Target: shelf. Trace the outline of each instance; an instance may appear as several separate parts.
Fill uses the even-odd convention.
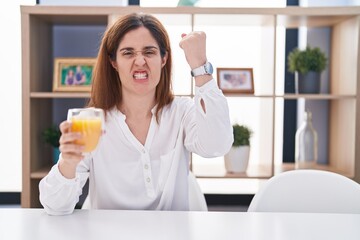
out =
[[[283,95],[276,95],[275,97],[279,98],[290,99],[302,99],[300,98],[319,100],[323,100],[350,99],[356,99],[356,95],[342,95],[322,94],[287,94]],[[90,93],[71,92],[67,93],[61,92],[33,92],[29,94],[31,98],[90,98]],[[256,98],[271,98],[274,96],[272,95],[262,95],[242,94],[226,94],[227,97],[233,97]],[[175,96],[180,96],[191,97],[191,95],[189,94],[180,94],[182,95],[177,95]]]
[[[318,165],[314,168],[338,173],[360,182],[360,173],[359,169],[360,151],[358,147],[360,140],[360,95],[360,77],[358,68],[360,59],[359,48],[359,31],[360,6],[354,7],[295,7],[273,8],[197,8],[191,7],[145,8],[137,6],[116,7],[72,6],[21,6],[22,38],[22,138],[23,166],[22,207],[40,207],[38,183],[50,170],[50,148],[45,149],[44,143],[40,142],[40,134],[45,127],[62,121],[68,108],[82,106],[91,96],[90,92],[52,92],[53,66],[53,57],[75,55],[74,50],[81,52],[83,40],[82,34],[76,35],[74,44],[65,48],[67,42],[54,33],[65,25],[66,34],[72,35],[72,30],[84,30],[89,37],[89,52],[84,50],[85,56],[95,56],[94,49],[98,49],[99,38],[115,17],[134,12],[140,12],[153,14],[161,19],[166,19],[165,24],[172,32],[179,29],[195,29],[202,28],[209,33],[209,40],[212,34],[218,35],[224,29],[224,34],[231,33],[224,43],[223,51],[236,54],[238,61],[234,62],[225,57],[217,60],[217,65],[235,67],[254,65],[255,79],[255,94],[227,94],[230,115],[232,120],[247,123],[256,129],[252,141],[254,148],[248,169],[245,173],[226,173],[223,158],[205,159],[198,157],[192,158],[192,170],[200,182],[210,182],[216,186],[215,193],[229,188],[230,183],[237,192],[242,191],[256,193],[260,182],[265,182],[276,174],[295,169],[294,164],[276,164],[282,149],[277,142],[282,139],[283,102],[294,100],[315,100],[311,104],[326,104],[328,109],[324,119],[328,122],[322,126],[328,134],[323,138],[328,140],[326,151],[331,166]],[[284,28],[296,28],[301,27],[325,27],[330,29],[329,75],[328,82],[331,94],[283,94],[283,78],[276,75],[283,72],[277,65],[278,61],[283,62],[281,39]],[[193,97],[194,84],[181,89],[181,94],[175,96]],[[187,65],[177,64],[178,69],[174,71],[182,79],[182,73],[187,71]],[[245,43],[254,41],[252,36],[259,36],[252,48]],[[209,41],[211,49],[216,49],[218,43]],[[191,79],[184,74],[184,79]],[[252,188],[244,187],[244,183]],[[248,32],[252,34],[243,35]]]
[[[32,172],[31,171],[30,178],[33,179],[41,179],[47,175],[51,168],[52,167],[44,167],[36,171]]]
[[[29,94],[31,98],[90,98],[90,93],[68,92],[70,93],[58,92],[33,92]]]
[[[224,164],[220,163],[218,164],[214,164],[200,165],[200,164],[193,166],[192,172],[194,173],[196,177],[201,178],[270,178],[271,176],[271,166],[261,165],[250,165],[245,173],[230,173],[226,172]]]
[[[84,92],[43,92],[34,92],[30,93],[30,95],[31,98],[90,98],[90,93]],[[193,97],[193,95],[189,94],[175,94],[175,96],[184,97]]]
[[[251,98],[273,98],[273,95],[267,94],[269,95],[263,95],[245,94],[229,93],[225,93],[227,94],[223,94],[227,97],[236,97]]]
[[[327,165],[320,164],[316,164],[316,166],[312,169],[328,171],[337,173],[343,175],[347,177],[352,178],[354,177],[354,175],[348,172],[344,171],[342,171],[334,167]],[[284,163],[280,165],[275,165],[274,173],[275,175],[280,173],[292,170],[295,170],[295,164],[293,163]]]
[[[276,95],[277,98],[292,99],[300,99],[304,98],[305,99],[324,100],[328,100],[347,99],[356,99],[356,95],[342,95],[324,94],[287,94],[283,95]]]
[[[277,22],[279,26],[283,26],[287,28],[309,27],[325,27],[334,25],[338,23],[346,20],[354,16],[342,15],[338,16],[329,14],[328,16],[287,16],[279,15],[277,19],[278,22]]]
[[[294,99],[306,99],[323,100],[352,99],[356,100],[356,95],[343,95],[323,94],[292,94],[276,95],[274,96],[269,94],[267,95],[260,95],[246,94],[226,93],[225,95],[228,97],[233,97],[252,98],[270,98],[277,97],[275,98]]]
[[[214,164],[210,165],[197,166],[193,169],[193,173],[194,173],[196,177],[201,178],[269,178],[272,176],[269,174],[270,168],[262,165],[249,165],[248,170],[244,173],[227,173],[224,167],[224,165],[220,164]],[[347,173],[349,172],[342,171],[331,166],[318,164],[314,169],[328,171],[337,173],[345,176],[350,178],[354,177],[353,174]],[[275,166],[274,175],[288,171],[295,170],[295,163],[284,163],[283,164]],[[30,175],[31,179],[41,179],[47,175],[51,168],[52,167],[45,167],[31,173]]]

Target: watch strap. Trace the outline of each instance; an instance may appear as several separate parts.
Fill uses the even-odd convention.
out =
[[[191,76],[194,77],[204,75],[209,75],[213,73],[213,69],[211,64],[210,62],[206,62],[205,64],[192,70],[191,71]]]

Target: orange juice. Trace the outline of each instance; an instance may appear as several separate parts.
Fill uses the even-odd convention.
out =
[[[89,152],[93,151],[96,147],[98,143],[101,133],[102,126],[100,118],[81,118],[73,117],[71,120],[72,124],[71,131],[74,132],[80,132],[82,135],[82,139],[74,141],[77,145],[78,144],[85,146],[84,152]]]

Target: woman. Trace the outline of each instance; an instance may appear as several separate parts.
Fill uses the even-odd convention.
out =
[[[171,91],[171,52],[169,38],[162,24],[154,16],[143,14],[131,14],[121,18],[106,31],[102,41],[93,75],[93,85],[89,107],[101,108],[106,112],[105,131],[96,149],[85,157],[82,153],[82,146],[74,144],[74,140],[82,138],[78,133],[70,132],[71,123],[66,121],[60,124],[62,135],[60,142],[61,155],[58,163],[40,183],[40,200],[47,213],[56,215],[72,213],[87,179],[89,178],[89,192],[91,209],[189,210],[187,179],[190,151],[205,157],[223,156],[231,146],[233,138],[226,99],[218,88],[209,71],[197,73],[203,64],[207,64],[205,34],[201,32],[193,32],[187,35],[183,34],[179,45],[184,51],[188,64],[195,74],[196,94],[193,102],[191,99],[174,97]]]

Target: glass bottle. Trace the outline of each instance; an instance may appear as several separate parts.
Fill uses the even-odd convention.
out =
[[[295,164],[296,168],[314,168],[317,161],[318,153],[318,142],[317,133],[312,124],[312,115],[310,111],[305,112],[304,120],[301,125],[296,132],[296,137],[295,135],[296,140],[295,155]]]

